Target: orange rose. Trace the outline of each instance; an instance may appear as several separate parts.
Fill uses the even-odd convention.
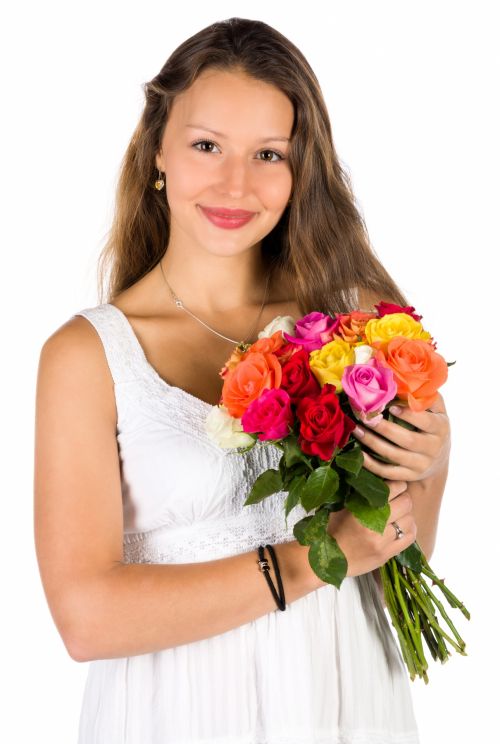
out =
[[[353,346],[354,345],[363,341],[365,337],[364,331],[366,324],[370,319],[378,317],[376,313],[359,311],[354,311],[350,313],[341,315],[339,325],[334,334]]]
[[[448,376],[448,368],[445,359],[435,351],[429,342],[421,339],[411,339],[397,335],[388,342],[385,354],[379,349],[375,355],[378,360],[393,371],[397,387],[398,397],[408,401],[409,408],[414,411],[422,411],[430,407],[437,398],[437,390],[446,380]]]
[[[235,347],[232,352],[230,357],[225,363],[218,373],[220,377],[224,378],[242,361],[245,356],[245,352]]]
[[[283,337],[281,330],[278,330],[269,337],[265,337],[258,340],[250,346],[246,353],[247,354],[255,352],[266,353],[272,353],[280,348],[286,343]]]
[[[282,368],[276,356],[272,353],[248,352],[245,357],[225,378],[222,393],[222,403],[233,417],[240,418],[253,400],[259,397],[264,389],[280,388],[282,376]]]

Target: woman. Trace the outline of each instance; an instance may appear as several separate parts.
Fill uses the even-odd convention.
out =
[[[378,567],[413,542],[416,534],[427,557],[432,553],[447,466],[449,429],[442,398],[431,412],[400,414],[421,429],[413,434],[389,422],[357,431],[373,450],[399,463],[389,467],[366,455],[366,466],[389,482],[391,517],[383,536],[366,529],[349,513],[332,513],[329,528],[348,558],[348,575],[339,591],[320,580],[308,565],[308,550],[292,538],[293,513],[285,527],[282,493],[243,509],[243,502],[256,475],[279,462],[280,450],[263,445],[235,458],[208,439],[203,422],[222,391],[218,373],[238,340],[252,341],[277,314],[299,317],[313,310],[334,313],[384,300],[406,305],[406,299],[374,255],[332,143],[329,118],[316,77],[298,49],[274,29],[258,21],[235,18],[209,26],[181,44],[146,88],[146,107],[125,156],[118,189],[115,220],[102,261],[112,266],[107,302],[81,311],[50,336],[41,350],[37,392],[35,500],[36,546],[43,584],[56,625],[73,660],[91,661],[80,719],[79,744],[211,743],[244,744],[326,742],[418,742],[408,677],[387,620],[376,580]],[[274,546],[288,603],[280,613],[256,563],[260,544]],[[395,520],[405,534],[396,541]]]

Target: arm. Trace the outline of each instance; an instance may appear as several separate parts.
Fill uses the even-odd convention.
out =
[[[78,661],[142,654],[198,640],[222,633],[277,609],[264,577],[258,569],[256,551],[208,562],[172,565],[123,563],[122,540],[123,530],[120,472],[116,435],[116,414],[113,383],[97,333],[84,318],[74,317],[46,341],[40,353],[36,399],[34,509],[36,551],[43,586],[54,621],[71,657]],[[308,548],[294,541],[276,546],[287,602],[292,602],[323,585],[308,564]]]

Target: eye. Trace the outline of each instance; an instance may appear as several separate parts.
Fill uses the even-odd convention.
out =
[[[279,162],[285,159],[284,155],[278,151],[267,149],[265,150],[261,150],[259,154],[264,153],[270,153],[272,157],[272,155],[276,155],[277,159],[273,160],[269,159],[262,159],[261,157],[262,162],[270,163],[274,163]],[[219,147],[213,141],[205,139],[196,141],[191,146],[197,149],[199,145],[206,145],[215,147]],[[202,149],[197,150],[200,152],[211,153],[214,151],[211,149]]]

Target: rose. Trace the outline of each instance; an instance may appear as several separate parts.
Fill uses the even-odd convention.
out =
[[[368,361],[374,354],[376,350],[371,347],[367,345],[360,345],[354,347],[355,359],[355,364],[366,364]]]
[[[388,342],[385,356],[380,350],[375,357],[384,365],[389,367],[392,371],[397,385],[398,396],[407,401],[410,409],[414,411],[423,411],[434,403],[437,397],[437,390],[446,380],[448,376],[448,369],[446,361],[440,354],[435,351],[429,343],[420,339],[409,339],[402,337],[397,337]]]
[[[377,319],[372,319],[367,322],[365,329],[366,340],[368,344],[380,349],[385,353],[387,345],[391,338],[399,336],[416,339],[432,341],[430,333],[424,330],[420,322],[416,321],[409,315],[405,313],[393,313],[385,315],[381,318]]]
[[[287,341],[284,345],[274,352],[283,367],[286,362],[293,356],[297,353],[303,350],[301,345],[294,344]]]
[[[311,312],[296,322],[295,327],[295,336],[285,332],[283,334],[285,339],[292,343],[299,344],[308,351],[312,351],[319,348],[333,339],[334,335],[339,323],[338,319],[319,312]]]
[[[259,397],[264,389],[280,388],[282,374],[280,362],[273,353],[251,352],[224,378],[222,393],[222,403],[233,417],[240,418],[244,413],[252,401]]]
[[[275,388],[262,391],[261,395],[251,403],[242,417],[241,421],[244,431],[250,433],[258,433],[258,439],[262,441],[280,439],[286,437],[289,433],[289,429],[293,424],[294,417],[291,408],[291,399],[285,390]]]
[[[392,370],[382,364],[373,357],[365,364],[358,364],[347,366],[344,370],[342,378],[342,387],[355,414],[364,422],[376,423],[382,419],[382,412],[387,404],[396,397],[397,387]]]
[[[341,392],[342,388],[341,381],[343,371],[346,366],[354,363],[355,359],[354,347],[339,338],[326,344],[320,349],[315,350],[310,353],[309,362],[312,372],[321,385],[328,383],[335,385],[337,392]]]
[[[355,427],[355,422],[342,411],[334,386],[327,383],[323,387],[319,395],[312,397],[305,397],[300,400],[297,406],[296,413],[300,423],[300,431],[298,439],[299,446],[304,453],[311,455],[316,455],[323,460],[330,460],[336,447],[343,448],[347,442],[351,432]]]
[[[364,341],[364,329],[368,320],[378,317],[376,313],[370,312],[354,311],[348,314],[343,314],[338,316],[339,323],[336,335],[348,343],[353,345]]]
[[[411,316],[415,321],[421,321],[422,315],[415,314],[415,309],[413,306],[409,306],[403,307],[399,305],[382,301],[373,307],[377,308],[379,318],[380,318],[387,314],[400,313],[405,313]]]
[[[255,440],[242,430],[241,420],[232,417],[224,406],[214,406],[210,411],[207,416],[204,423],[205,430],[209,437],[211,439],[222,448],[243,447],[250,445]]]
[[[267,353],[273,353],[286,344],[281,331],[277,330],[270,336],[260,338],[249,347],[243,358],[244,359],[249,354],[254,352]]]
[[[242,361],[245,356],[245,352],[235,346],[230,356],[218,373],[221,378],[225,379],[230,372]]]
[[[319,394],[321,388],[309,365],[309,352],[303,350],[299,350],[289,358],[287,362],[282,366],[282,375],[281,388],[287,391],[293,404],[297,404],[300,398],[307,396],[314,396]]]
[[[259,339],[273,335],[278,330],[283,332],[294,333],[295,321],[292,316],[277,316],[271,321],[265,327],[258,335]]]

